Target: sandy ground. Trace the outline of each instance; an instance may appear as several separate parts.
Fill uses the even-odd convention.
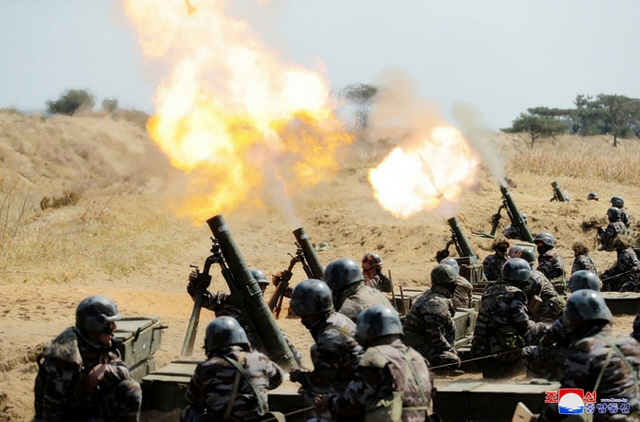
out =
[[[33,385],[37,370],[35,358],[45,344],[73,321],[76,303],[88,295],[104,294],[114,299],[124,315],[158,315],[169,328],[164,331],[162,347],[156,354],[157,366],[163,366],[179,356],[192,303],[185,289],[190,264],[202,265],[209,251],[211,234],[207,226],[194,227],[188,222],[172,219],[172,229],[191,237],[184,248],[164,265],[148,266],[122,279],[101,280],[98,274],[87,274],[84,281],[65,283],[47,283],[36,277],[15,277],[3,282],[0,302],[0,421],[23,421],[32,419]],[[270,274],[286,268],[290,253],[295,252],[293,230],[301,223],[314,243],[327,242],[332,248],[317,253],[324,266],[335,258],[347,256],[359,260],[365,252],[376,251],[383,257],[385,270],[391,270],[396,285],[426,287],[436,251],[443,247],[451,233],[443,218],[424,213],[406,220],[398,220],[379,207],[373,196],[367,178],[367,168],[375,159],[363,147],[352,152],[336,177],[290,199],[300,222],[289,221],[276,209],[224,216],[247,263]],[[579,225],[586,219],[603,217],[608,207],[608,202],[588,202],[584,199],[589,191],[597,190],[603,199],[618,193],[624,195],[633,216],[640,199],[633,187],[567,177],[559,179],[560,184],[577,198],[571,203],[548,202],[552,195],[550,178],[525,174],[509,175],[516,183],[511,192],[520,210],[529,216],[529,226],[532,232],[549,231],[555,235],[568,270],[572,261],[571,242],[582,240],[593,246],[594,232],[583,233]],[[461,227],[481,260],[490,253],[491,240],[472,235],[472,231],[490,231],[490,219],[501,201],[498,188],[489,177],[481,177],[475,190],[463,193],[457,214]],[[299,320],[281,317],[278,322],[284,331],[304,354],[308,364],[311,339]],[[131,208],[143,200],[162,208],[162,195],[154,192],[125,196]],[[592,255],[602,271],[615,261],[614,255],[596,251]],[[616,329],[629,333],[633,316],[616,318]],[[213,271],[212,290],[227,290],[219,271]],[[205,310],[202,315],[197,345],[203,344],[202,330],[213,314]],[[295,267],[293,283],[305,278],[301,267]],[[165,415],[166,420],[175,420],[176,414]],[[270,297],[274,289],[271,285],[265,296]],[[75,207],[89,207],[82,200]],[[503,211],[503,226],[508,219]]]

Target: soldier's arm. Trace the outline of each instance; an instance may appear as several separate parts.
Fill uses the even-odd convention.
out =
[[[345,374],[340,374],[337,372],[344,370],[344,362],[349,361],[353,362],[352,371],[355,367],[363,352],[362,347],[352,338],[345,336],[335,329],[330,329],[320,335],[316,343],[312,348],[312,355],[314,370],[310,374],[309,382],[312,383],[317,379],[332,380],[339,376],[345,380]]]
[[[356,371],[354,378],[343,392],[330,395],[328,402],[331,411],[340,415],[360,415],[364,414],[366,404],[371,401],[376,397],[383,397],[380,390],[382,385],[382,381],[386,378],[391,378],[390,373],[385,377],[384,371],[389,371],[388,368],[368,367],[359,366]],[[388,393],[391,394],[390,385]]]
[[[63,412],[72,393],[72,387],[73,381],[77,376],[77,372],[72,368],[68,368],[63,363],[50,360],[45,360],[42,365],[42,369],[46,374],[43,394],[42,413],[42,421],[53,422],[63,421]]]
[[[185,399],[186,403],[194,407],[202,409],[206,407],[204,390],[202,376],[203,378],[203,368],[201,363],[196,368],[185,393]]]
[[[267,389],[271,390],[276,388],[281,385],[284,378],[284,373],[282,369],[273,361],[267,360],[265,371],[266,376],[268,381]]]
[[[429,348],[431,349],[437,354],[447,351],[455,353],[455,346],[448,341],[447,337],[451,337],[451,332],[455,340],[455,329],[453,321],[450,316],[448,318],[443,315],[425,314],[423,318],[425,322],[425,338],[427,338],[429,342]]]

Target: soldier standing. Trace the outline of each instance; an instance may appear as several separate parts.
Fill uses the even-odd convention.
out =
[[[568,349],[575,338],[573,333],[564,325],[561,314],[553,323],[549,329],[542,336],[538,345],[524,348],[522,353],[527,369],[528,375],[537,378],[544,378],[550,380],[560,380],[564,373],[564,362],[567,355]],[[588,289],[599,292],[602,284],[597,275],[587,270],[581,270],[574,273],[571,277],[567,285],[569,294],[579,290]]]
[[[391,292],[392,287],[390,279],[382,273],[382,267],[383,263],[379,254],[370,252],[364,255],[362,259],[362,271],[364,278],[365,284],[371,287],[379,290],[383,292]]]
[[[635,252],[631,246],[631,239],[627,236],[618,236],[614,242],[617,254],[617,261],[608,269],[602,274],[603,286],[603,291],[636,291],[638,288],[638,275],[640,271],[640,262],[637,257]]]
[[[494,281],[499,279],[501,274],[501,268],[508,259],[507,252],[509,248],[509,242],[503,238],[496,238],[493,243],[492,248],[495,253],[487,256],[483,262],[483,271],[488,281]]]
[[[79,303],[76,309],[76,322],[74,327],[67,328],[47,346],[37,361],[39,368],[34,387],[35,403],[35,422],[66,421],[107,421],[115,420],[129,422],[138,421],[142,396],[139,384],[133,380],[112,341],[116,323],[121,317],[114,302],[109,298],[102,296],[90,296]]]
[[[364,277],[358,265],[354,260],[347,258],[341,258],[331,262],[325,269],[324,274],[325,281],[331,290],[334,304],[336,310],[350,318],[355,322],[362,311],[374,305],[378,305],[391,306],[389,300],[378,290],[364,284]]]
[[[527,298],[521,287],[525,285],[529,279],[531,270],[529,264],[521,258],[514,258],[507,261],[503,267],[501,279],[489,286],[483,294],[474,332],[471,348],[472,355],[479,357],[498,354],[481,360],[483,378],[507,378],[515,375],[524,369],[520,349],[528,344],[533,344],[546,327],[543,323],[536,324],[528,317]]]
[[[440,367],[447,364],[448,369],[457,369],[460,365],[460,360],[455,349],[455,324],[453,318],[455,312],[451,299],[456,288],[456,282],[457,274],[451,265],[439,264],[431,271],[431,288],[423,293],[413,304],[403,321],[404,337],[405,343],[419,352],[426,358],[430,366]]]
[[[355,370],[363,353],[363,349],[355,339],[356,326],[354,322],[346,316],[335,311],[333,305],[331,291],[327,285],[321,280],[310,279],[298,283],[293,290],[290,306],[301,319],[302,324],[309,330],[315,342],[311,349],[311,357],[313,364],[313,372],[295,370],[290,373],[290,380],[301,384],[306,405],[312,405],[315,397],[322,394],[329,394],[344,390],[354,375]],[[340,420],[339,415],[323,415],[332,420]]]
[[[615,196],[611,198],[610,202],[612,206],[618,208],[620,211],[620,221],[624,224],[626,228],[630,228],[630,222],[625,208],[624,207],[624,199],[619,196]]]
[[[560,254],[555,247],[555,238],[550,233],[542,232],[537,234],[534,240],[539,255],[538,260],[538,265],[537,270],[543,273],[551,283],[559,294],[564,294],[566,289],[564,262]]]
[[[185,395],[187,406],[180,415],[180,422],[201,422],[222,420],[235,421],[258,421],[269,411],[267,391],[278,387],[285,376],[282,370],[264,354],[252,350],[245,332],[236,319],[230,317],[220,316],[207,325],[205,340],[205,349],[207,360],[198,364],[192,377]]]
[[[596,392],[596,399],[615,398],[619,405],[616,413],[610,412],[599,413],[599,409],[593,409],[594,420],[611,421],[637,421],[640,417],[640,383],[638,378],[640,373],[640,344],[628,335],[614,334],[612,328],[613,318],[601,295],[593,290],[579,290],[572,293],[567,302],[563,317],[563,324],[572,331],[576,338],[567,352],[564,368],[564,375],[561,381],[561,388],[577,388],[587,392]],[[558,414],[557,405],[553,404],[545,408],[538,418],[538,422],[557,421],[562,420],[566,415]]]
[[[607,212],[607,216],[609,220],[607,228],[603,230],[601,227],[597,227],[598,234],[600,238],[602,249],[606,251],[611,251],[615,250],[614,240],[619,236],[627,234],[627,227],[620,221],[621,215],[621,210],[615,207],[611,207]]]
[[[455,258],[449,257],[440,261],[440,264],[449,265],[455,270],[457,275],[456,282],[456,286],[453,297],[451,299],[454,309],[463,308],[473,308],[473,285],[464,277],[459,272],[460,268],[458,263]]]
[[[231,294],[226,292],[211,293],[208,289],[200,294],[202,294],[201,306],[214,312],[216,317],[227,316],[234,318],[240,323],[253,347],[256,348],[256,343],[246,321],[239,308],[237,307]],[[263,295],[269,283],[263,271],[251,267],[250,271],[253,277],[256,281]],[[198,274],[196,271],[192,271],[189,276],[189,282],[186,290],[195,301],[195,296],[198,290],[196,285]],[[302,354],[298,352],[287,336],[282,333],[284,338],[292,353],[298,365],[301,365],[302,358]],[[261,352],[266,352],[262,349]]]
[[[528,311],[534,321],[538,322],[542,321],[549,322],[553,322],[561,313],[564,306],[564,301],[556,291],[554,287],[544,274],[537,270],[533,269],[536,263],[536,257],[534,251],[528,248],[522,248],[516,257],[523,259],[528,262],[531,268],[531,274],[529,279],[522,289],[527,296],[528,302]]]
[[[356,338],[365,348],[365,352],[358,365],[354,377],[345,390],[320,397],[317,401],[319,409],[329,409],[332,413],[350,417],[353,420],[387,420],[409,422],[427,421],[427,411],[432,400],[433,384],[426,361],[420,354],[402,342],[403,329],[397,312],[393,308],[378,305],[365,310],[358,318],[356,333]]]
[[[581,241],[577,241],[572,244],[572,249],[574,253],[574,260],[572,265],[571,274],[581,270],[587,270],[592,272],[598,274],[596,266],[593,260],[589,255],[589,250],[585,244]]]

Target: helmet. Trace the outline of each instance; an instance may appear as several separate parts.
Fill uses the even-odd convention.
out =
[[[117,308],[116,304],[110,299],[104,296],[100,296],[96,295],[85,298],[79,303],[76,309],[76,327],[83,331],[88,332],[100,333],[107,331],[110,326],[111,322],[121,319],[122,317]]]
[[[508,256],[511,258],[516,258],[519,252],[523,249],[524,249],[524,246],[515,244],[517,245],[515,245],[511,246],[508,251]]]
[[[607,214],[609,221],[614,222],[616,222],[620,220],[622,214],[620,209],[615,207],[611,207],[607,210]]]
[[[456,259],[452,257],[448,257],[443,259],[440,261],[440,264],[448,265],[454,268],[458,274],[460,269],[459,265]]]
[[[505,238],[499,237],[497,239],[496,237],[492,245],[492,249],[496,252],[498,249],[502,249],[504,248],[506,253],[506,249],[509,248],[509,243]]]
[[[233,345],[243,345],[248,346],[249,342],[245,331],[235,318],[227,316],[222,316],[214,319],[207,325],[205,339],[205,350],[208,354],[218,349]]]
[[[509,282],[520,285],[527,281],[530,277],[531,273],[531,268],[528,262],[521,258],[513,258],[506,261],[502,268],[502,279]]]
[[[613,206],[619,208],[625,207],[624,206],[624,201],[622,197],[618,196],[613,196],[610,201]]]
[[[301,317],[324,313],[333,309],[332,292],[325,282],[317,279],[308,279],[297,284],[293,290],[290,302],[290,306],[297,315]]]
[[[364,280],[364,278],[359,266],[355,261],[349,258],[340,258],[329,263],[325,269],[324,276],[325,281],[333,292],[340,292],[350,285],[357,283]]]
[[[613,317],[600,293],[589,289],[583,289],[572,292],[565,306],[562,318],[562,323],[568,327],[573,327],[576,323],[591,321],[604,321],[613,322]]]
[[[522,258],[532,266],[537,260],[537,258],[535,252],[531,249],[523,246],[517,254],[517,258]]]
[[[547,232],[541,232],[536,235],[534,239],[534,243],[536,243],[539,241],[548,246],[553,247],[555,243],[555,239],[554,236]]]
[[[518,239],[519,233],[517,229],[511,225],[507,225],[503,230],[502,233],[506,238],[511,239]]]
[[[366,254],[365,254],[362,259],[362,267],[364,270],[368,270],[374,267],[378,266],[382,266],[383,263],[379,254],[370,252]]]
[[[360,313],[357,319],[356,335],[356,340],[362,344],[381,337],[394,334],[403,335],[403,328],[398,314],[392,307],[381,305],[375,305]]]
[[[587,197],[588,200],[593,200],[598,201],[599,199],[599,197],[597,193],[595,192],[590,192]]]
[[[251,268],[250,271],[253,277],[259,285],[260,284],[265,285],[269,285],[269,282],[264,273],[264,272],[258,269]]]
[[[431,281],[432,287],[440,286],[446,288],[447,290],[451,290],[455,289],[456,285],[456,281],[458,277],[458,273],[452,266],[445,264],[438,264],[431,272]]]
[[[569,291],[572,292],[579,290],[588,289],[593,290],[599,292],[601,287],[601,281],[597,275],[591,271],[585,270],[578,270],[572,274],[569,281],[567,285]]]

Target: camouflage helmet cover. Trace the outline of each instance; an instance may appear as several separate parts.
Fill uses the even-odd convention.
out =
[[[235,318],[227,316],[222,316],[214,319],[207,325],[205,337],[205,350],[208,354],[216,350],[233,345],[239,345],[248,346],[249,342],[245,331]]]
[[[536,235],[534,239],[534,243],[541,242],[546,245],[549,246],[553,247],[555,244],[555,239],[553,235],[547,232],[541,232]]]
[[[613,317],[600,293],[593,290],[585,289],[572,292],[567,301],[562,317],[562,323],[568,327],[572,327],[581,322],[596,321],[604,321],[613,322]]]
[[[615,207],[621,208],[624,207],[624,201],[622,197],[618,196],[613,196],[610,201],[611,204]]]
[[[297,284],[293,290],[290,302],[290,306],[298,316],[303,317],[325,313],[333,309],[332,292],[325,282],[317,279],[308,279]]]
[[[568,291],[573,292],[579,290],[587,289],[592,290],[599,292],[601,288],[601,281],[597,275],[591,271],[585,270],[578,270],[572,274],[568,283],[567,282]]]
[[[269,282],[265,275],[263,271],[259,270],[260,269],[251,268],[250,271],[253,277],[256,281],[259,284],[266,285],[264,284],[269,285]]]
[[[347,258],[340,258],[328,264],[324,271],[324,277],[325,281],[329,287],[334,293],[338,293],[342,291],[350,285],[363,281],[364,279],[361,269],[353,259]]]
[[[104,296],[95,295],[83,299],[78,305],[76,309],[76,321],[75,326],[83,331],[97,333],[103,332],[110,327],[111,322],[121,319],[122,317],[117,308],[116,304],[111,299]]]
[[[395,334],[400,335],[404,334],[401,321],[398,314],[393,308],[382,305],[374,305],[358,315],[355,338],[362,344],[381,337]]]

